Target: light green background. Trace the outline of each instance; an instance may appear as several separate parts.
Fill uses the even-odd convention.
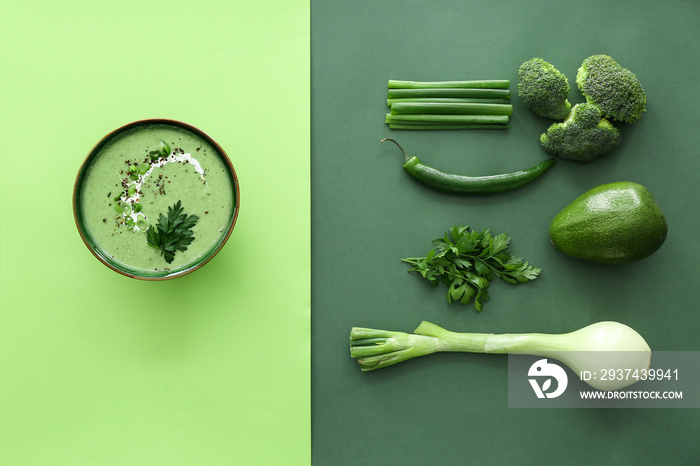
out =
[[[310,460],[310,336],[309,1],[263,0],[257,2],[183,1],[57,2],[32,0],[14,3],[0,17],[0,59],[2,155],[0,243],[0,465],[233,465],[308,464]],[[72,185],[83,158],[104,134],[129,121],[151,117],[179,119],[206,131],[228,152],[240,179],[241,203],[237,226],[221,253],[195,274],[167,282],[141,282],[118,275],[99,263],[81,242],[73,220],[71,206]]]

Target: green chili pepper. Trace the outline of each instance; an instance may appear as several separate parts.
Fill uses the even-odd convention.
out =
[[[514,172],[487,176],[465,176],[445,173],[425,165],[415,156],[408,156],[397,142],[390,138],[385,138],[379,142],[390,141],[396,144],[404,155],[405,159],[403,166],[406,172],[425,185],[443,192],[459,194],[492,194],[511,190],[525,185],[537,179],[555,163],[556,159],[548,159],[530,168]]]

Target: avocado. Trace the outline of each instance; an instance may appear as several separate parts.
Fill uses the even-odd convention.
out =
[[[582,194],[555,216],[549,228],[549,234],[552,242],[557,249],[570,256],[589,261],[607,264],[625,264],[637,261],[647,257],[657,251],[666,239],[668,228],[666,218],[651,193],[642,185],[631,182],[616,182],[598,186]]]

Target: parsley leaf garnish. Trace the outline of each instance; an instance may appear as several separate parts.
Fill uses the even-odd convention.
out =
[[[414,271],[419,273],[436,287],[440,284],[448,288],[447,299],[449,304],[456,300],[462,305],[466,305],[473,299],[476,310],[480,312],[490,297],[487,290],[494,276],[512,284],[520,284],[536,279],[542,269],[531,266],[521,257],[511,254],[508,250],[510,239],[506,232],[494,237],[487,228],[482,232],[472,230],[467,226],[455,226],[442,237],[432,241],[433,247],[425,257],[401,259],[414,266],[408,272]]]
[[[157,224],[150,227],[147,232],[147,244],[161,251],[161,256],[163,256],[167,263],[172,263],[176,251],[186,251],[188,246],[193,242],[194,236],[191,229],[198,221],[199,217],[192,215],[188,216],[184,212],[179,199],[172,207],[168,207],[168,213],[167,217],[161,213]]]

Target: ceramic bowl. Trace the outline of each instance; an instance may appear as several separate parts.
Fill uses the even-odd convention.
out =
[[[233,231],[239,211],[240,199],[238,179],[234,168],[229,158],[223,149],[208,134],[193,126],[179,121],[167,119],[145,119],[129,123],[114,130],[102,138],[90,151],[81,166],[75,181],[73,192],[73,209],[75,221],[81,238],[91,253],[101,262],[112,270],[128,277],[143,280],[165,280],[180,277],[199,269],[213,258],[225,244]],[[86,227],[82,193],[85,183],[86,176],[91,166],[100,155],[103,148],[118,138],[127,138],[137,130],[154,125],[163,125],[179,131],[185,131],[209,144],[220,158],[230,179],[231,189],[233,197],[229,214],[229,219],[224,229],[220,229],[218,238],[206,252],[188,263],[172,268],[164,267],[146,270],[130,266],[126,260],[116,260],[100,246],[99,241],[91,235],[90,229]],[[136,233],[132,232],[128,234],[147,234],[144,232]]]

